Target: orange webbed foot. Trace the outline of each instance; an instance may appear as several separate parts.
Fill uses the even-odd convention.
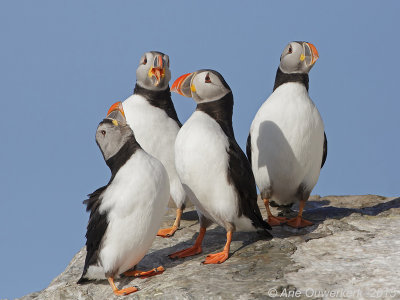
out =
[[[139,290],[135,287],[131,287],[123,289],[118,289],[115,284],[114,281],[113,277],[109,277],[108,280],[110,285],[113,290],[114,294],[118,296],[123,296],[128,295],[137,291]]]
[[[291,219],[286,222],[287,225],[296,228],[301,228],[313,225],[314,223],[310,221],[306,220],[301,217],[297,216],[297,217]]]
[[[140,270],[127,271],[123,273],[126,276],[139,277],[144,279],[149,277],[161,274],[165,271],[164,267],[160,266],[158,267],[148,271],[138,271]]]
[[[169,257],[173,259],[176,258],[183,258],[199,254],[202,252],[202,247],[200,246],[196,246],[196,245],[189,248],[170,254]]]
[[[157,236],[160,236],[164,238],[172,237],[174,234],[178,229],[178,227],[174,226],[172,226],[172,227],[164,229],[160,229],[157,234]]]
[[[267,221],[270,226],[278,226],[283,224],[287,222],[288,220],[287,218],[283,217],[268,216],[268,217]]]
[[[203,262],[203,264],[218,264],[222,263],[228,259],[229,255],[229,253],[225,251],[224,251],[217,253],[213,254],[209,254]]]
[[[119,296],[123,296],[128,295],[137,291],[138,291],[138,289],[134,287],[127,287],[129,288],[119,289],[113,291],[115,295]]]
[[[200,230],[199,235],[197,236],[195,244],[191,247],[180,251],[178,251],[169,255],[170,258],[182,258],[199,254],[202,252],[202,246],[201,248],[202,241],[204,237],[206,230],[206,228],[205,227],[201,227]]]

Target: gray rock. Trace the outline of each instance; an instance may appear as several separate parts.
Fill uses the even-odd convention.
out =
[[[162,265],[167,269],[163,274],[145,279],[122,278],[116,281],[118,287],[136,286],[141,290],[123,298],[128,299],[271,299],[275,297],[298,299],[374,299],[400,299],[399,279],[400,275],[400,198],[388,198],[372,195],[364,196],[343,196],[311,197],[307,204],[304,216],[316,223],[312,226],[298,230],[287,226],[275,227],[272,231],[274,238],[267,240],[255,233],[235,233],[231,247],[231,258],[221,265],[205,265],[201,264],[207,254],[222,250],[225,243],[225,231],[215,225],[208,230],[204,241],[202,254],[184,259],[172,260],[167,257],[168,254],[192,245],[197,235],[199,227],[195,211],[188,209],[184,214],[180,229],[173,238],[165,239],[157,237],[150,251],[140,263],[137,268],[145,270]],[[74,257],[64,272],[54,279],[46,289],[20,298],[25,300],[30,299],[116,299],[106,280],[82,285],[75,284],[82,272],[85,255],[84,246]],[[171,224],[174,217],[174,209],[170,209],[165,218],[164,227]],[[295,212],[287,209],[281,213],[294,216]],[[261,200],[259,202],[262,213],[266,218],[266,213]],[[280,211],[273,208],[275,215]]]

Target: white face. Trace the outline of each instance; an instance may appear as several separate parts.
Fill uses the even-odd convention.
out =
[[[295,73],[308,73],[314,64],[318,56],[315,57],[308,43],[304,42],[291,42],[286,46],[281,55],[280,66],[281,71],[288,74]],[[318,55],[318,53],[315,54]]]
[[[231,91],[229,87],[221,75],[215,71],[211,70],[203,70],[195,73],[191,80],[190,86],[193,99],[198,103],[210,102],[220,99]]]
[[[119,124],[116,120],[106,119],[99,124],[96,133],[96,141],[106,161],[113,156],[119,151],[129,138],[133,137],[132,131],[128,125],[123,125]]]
[[[146,52],[142,57],[136,72],[137,82],[140,86],[150,90],[158,91],[165,90],[168,86],[171,76],[169,65],[169,56],[160,52],[150,51],[152,52]]]

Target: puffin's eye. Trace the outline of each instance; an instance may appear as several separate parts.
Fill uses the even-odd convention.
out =
[[[211,83],[211,80],[209,75],[208,72],[205,78],[205,83]]]
[[[145,56],[143,60],[142,64],[145,64],[143,65],[147,64],[147,57]]]
[[[101,130],[100,134],[101,133],[104,137],[106,135],[106,131],[105,130]]]
[[[288,52],[290,55],[293,51],[292,47],[290,46],[288,50]]]

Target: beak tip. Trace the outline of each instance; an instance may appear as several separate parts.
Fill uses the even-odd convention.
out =
[[[311,43],[307,43],[311,50],[313,58],[313,63],[315,63],[319,57],[319,54],[315,46]]]
[[[170,89],[171,91],[179,94],[183,96],[188,97],[188,96],[184,94],[182,90],[182,86],[183,84],[192,73],[187,73],[189,74],[185,74],[177,78],[172,85]]]
[[[125,114],[123,109],[122,102],[119,101],[119,102],[114,103],[110,108],[107,113],[107,116],[111,114],[109,113],[113,113],[112,112],[117,110],[121,112],[122,115],[125,119]]]
[[[177,81],[175,81],[170,88],[170,91],[175,93],[179,93],[179,92],[177,88]]]

